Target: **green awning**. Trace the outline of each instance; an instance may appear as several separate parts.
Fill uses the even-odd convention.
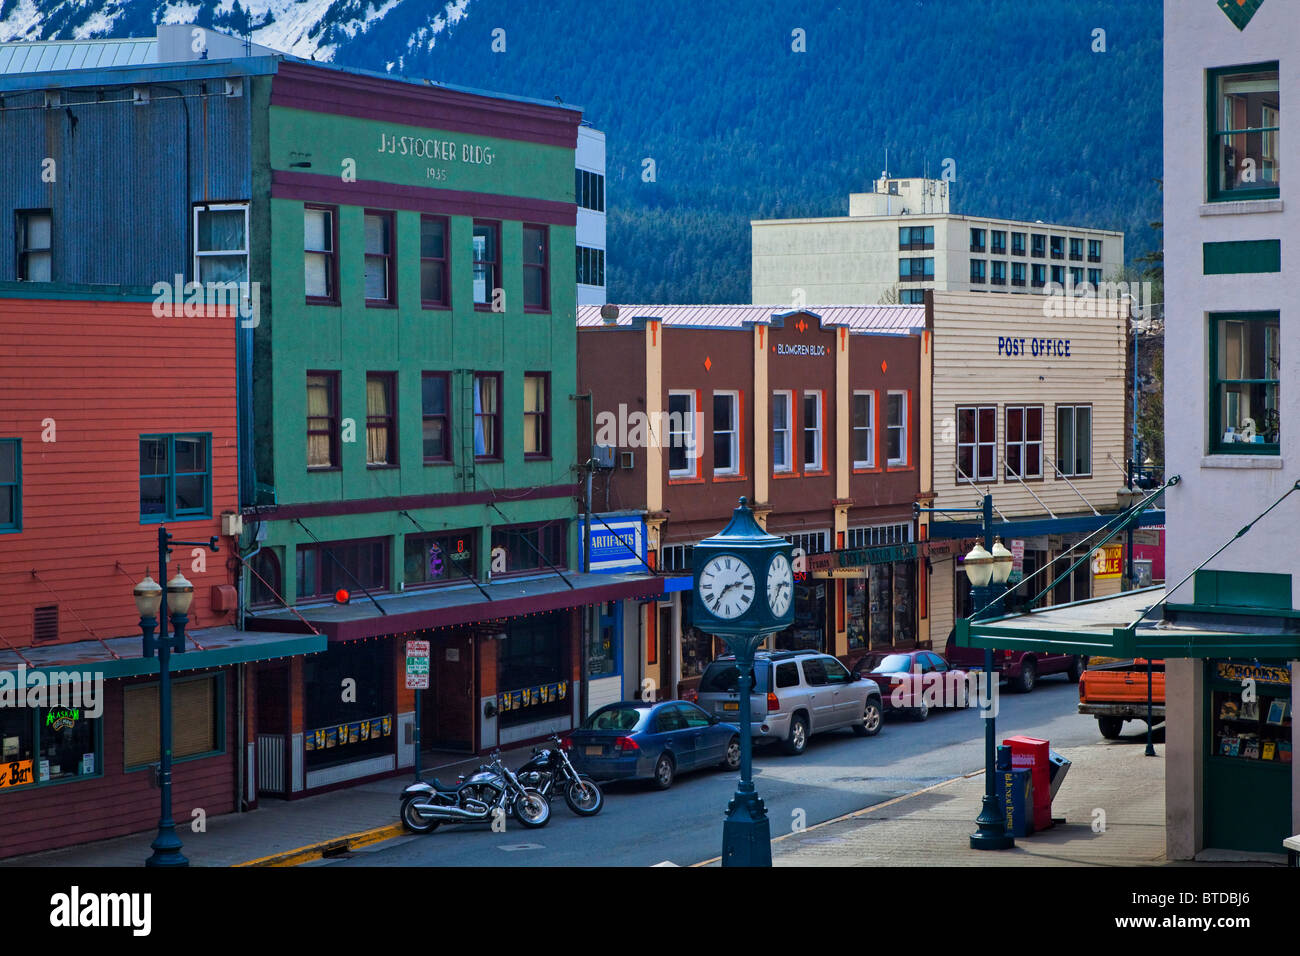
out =
[[[1172,658],[1247,657],[1300,659],[1300,629],[1295,618],[1280,618],[1265,609],[1254,614],[1209,606],[1185,605],[1148,611],[1165,598],[1165,587],[1158,586],[975,622],[965,618],[956,622],[954,641],[957,647],[990,648],[1090,656]]]

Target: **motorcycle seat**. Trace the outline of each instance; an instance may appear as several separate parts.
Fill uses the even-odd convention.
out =
[[[435,776],[430,782],[434,787],[436,791],[446,793],[456,793],[465,785],[462,783],[446,784],[438,780]]]

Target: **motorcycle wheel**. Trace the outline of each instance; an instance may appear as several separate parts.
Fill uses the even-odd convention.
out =
[[[408,830],[418,833],[426,833],[433,832],[440,825],[440,821],[424,817],[416,811],[414,806],[416,802],[423,798],[412,796],[402,800],[400,813],[402,824]]]
[[[580,816],[593,816],[599,813],[603,806],[603,795],[596,783],[587,777],[583,776],[576,781],[570,782],[564,792],[564,798],[571,811]]]
[[[549,800],[538,791],[529,789],[515,798],[512,809],[515,817],[524,827],[533,829],[544,827],[549,820],[550,812]]]

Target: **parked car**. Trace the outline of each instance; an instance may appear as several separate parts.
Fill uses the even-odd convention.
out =
[[[802,754],[811,735],[847,727],[860,736],[874,736],[881,730],[883,712],[880,687],[870,679],[852,675],[837,658],[814,651],[759,651],[755,663],[755,685],[751,690],[751,727],[754,743],[779,741],[787,754]],[[728,655],[711,662],[701,676],[697,699],[700,706],[717,718],[739,720],[738,668],[734,656]]]
[[[1165,683],[1164,660],[1138,659],[1092,664],[1080,679],[1078,713],[1096,716],[1100,734],[1110,740],[1120,738],[1125,720],[1140,720],[1145,723],[1147,715],[1148,672],[1150,668],[1152,705],[1151,714],[1153,721],[1157,724],[1165,720]]]
[[[668,789],[679,773],[701,768],[720,766],[737,771],[741,761],[739,727],[710,715],[697,706],[684,701],[649,702],[625,701],[604,706],[589,716],[580,727],[562,741],[577,771],[600,781],[611,780],[648,779],[659,789]]]
[[[1048,654],[1024,650],[994,649],[993,654],[994,666],[1016,691],[1028,694],[1036,685],[1040,677],[1060,673],[1065,674],[1069,682],[1078,682],[1080,676],[1087,667],[1088,657],[1064,654]],[[945,653],[951,665],[971,670],[982,669],[984,664],[984,650],[980,648],[959,648],[954,643],[955,629],[949,635]]]
[[[927,720],[931,709],[925,693],[927,680],[925,675],[935,673],[945,686],[967,687],[967,669],[952,667],[942,654],[932,651],[920,649],[892,652],[869,652],[855,662],[853,671],[877,683],[882,690],[885,713],[906,714],[917,720]],[[929,698],[942,700],[947,706],[956,706],[957,702],[949,693],[931,693]]]

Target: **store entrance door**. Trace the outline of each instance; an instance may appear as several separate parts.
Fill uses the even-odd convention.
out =
[[[459,632],[433,644],[432,652],[430,689],[425,704],[424,746],[433,749],[474,752],[476,703],[475,686],[475,642],[471,632]]]

